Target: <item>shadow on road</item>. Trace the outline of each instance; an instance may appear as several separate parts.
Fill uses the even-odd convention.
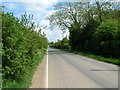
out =
[[[48,55],[59,54],[70,54],[61,50],[48,50]]]

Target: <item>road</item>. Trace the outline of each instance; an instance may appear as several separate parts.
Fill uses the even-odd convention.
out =
[[[48,51],[48,88],[118,88],[118,67],[115,65],[114,65],[99,61],[90,59],[79,55],[77,55],[70,53],[59,50],[49,48]]]

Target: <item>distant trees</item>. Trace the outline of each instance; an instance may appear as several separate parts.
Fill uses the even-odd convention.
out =
[[[2,12],[2,34],[3,52],[2,62],[3,70],[3,86],[7,84],[7,80],[9,79],[11,80],[20,81],[26,78],[23,77],[26,77],[28,72],[28,71],[32,69],[35,63],[35,59],[38,55],[38,51],[39,53],[40,51],[39,55],[43,55],[42,54],[44,50],[44,53],[47,47],[47,38],[40,32],[41,28],[39,31],[35,31],[36,26],[35,25],[33,21],[33,16],[31,15],[28,16],[26,13],[22,16],[21,20],[20,20],[11,13],[7,12],[8,13]]]
[[[70,49],[69,43],[69,39],[68,41],[67,37],[63,38],[62,40],[58,40],[58,41],[54,43],[55,42],[49,42],[50,47],[62,49]]]
[[[67,28],[69,31],[69,44],[71,48],[69,49],[76,51],[90,52],[96,54],[109,57],[117,57],[117,59],[120,55],[118,53],[120,50],[119,44],[120,40],[119,35],[120,30],[118,27],[118,15],[120,11],[117,7],[117,3],[107,2],[99,2],[96,0],[95,1],[89,2],[61,2],[57,3],[54,7],[55,7],[56,12],[49,16],[48,18],[50,21],[51,25],[58,25],[61,29],[65,30]],[[62,43],[61,45],[63,45]]]

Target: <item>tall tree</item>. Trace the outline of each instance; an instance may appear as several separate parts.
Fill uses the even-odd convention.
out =
[[[100,22],[102,22],[102,18],[101,7],[100,3],[96,0],[95,1],[97,6],[98,14]]]

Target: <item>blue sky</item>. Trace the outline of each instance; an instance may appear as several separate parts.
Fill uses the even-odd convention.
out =
[[[47,27],[51,26],[49,24],[49,20],[46,20],[46,17],[53,13],[54,11],[55,13],[54,7],[53,9],[53,5],[57,3],[59,1],[57,0],[4,0],[0,0],[0,2],[2,1],[2,3],[6,8],[3,10],[6,12],[13,12],[15,16],[20,18],[21,14],[25,13],[26,11],[29,14],[33,14],[36,19],[37,17],[37,19],[36,23],[40,23],[41,26],[49,26]],[[52,30],[51,30],[48,28],[42,30],[46,33],[46,37],[47,37],[49,41],[57,41],[57,39],[62,39],[62,31],[57,26]],[[67,29],[66,32],[64,35],[64,36],[68,36],[69,35],[69,31]],[[59,0],[60,1],[69,1],[67,0]],[[114,1],[120,1],[118,0],[113,0]],[[102,0],[98,0],[100,1]],[[106,0],[108,1],[110,1],[108,0]],[[110,0],[111,2],[112,0]]]
[[[49,24],[49,20],[46,19],[46,17],[53,13],[54,11],[55,13],[53,6],[56,2],[57,4],[57,0],[26,0],[28,1],[22,0],[11,0],[7,1],[9,0],[4,0],[4,2],[2,2],[2,6],[3,5],[6,7],[3,10],[6,12],[11,12],[15,14],[13,15],[19,18],[20,18],[21,14],[25,13],[26,11],[29,14],[33,14],[36,19],[37,17],[37,19],[36,23],[40,23],[40,26],[49,26],[47,27],[51,26]],[[62,39],[62,32],[57,26],[52,30],[51,30],[48,28],[42,30],[46,33],[46,37],[47,37],[49,41],[57,41],[57,39]],[[65,35],[65,36],[68,35],[68,30]]]

